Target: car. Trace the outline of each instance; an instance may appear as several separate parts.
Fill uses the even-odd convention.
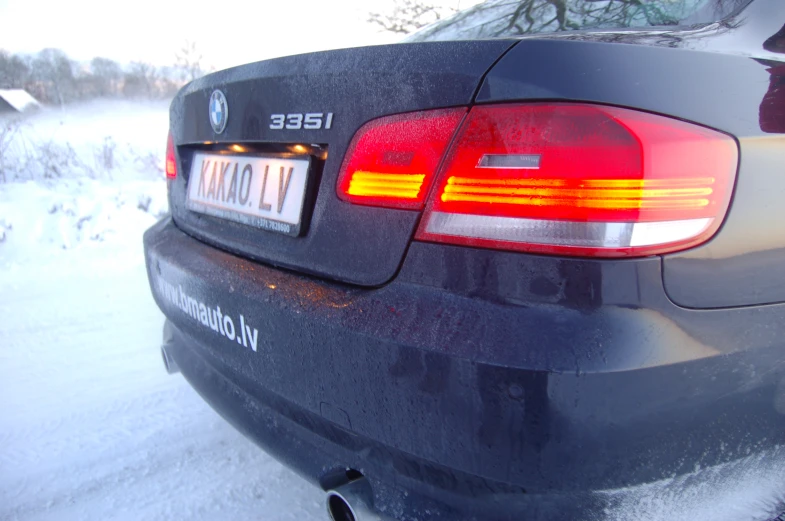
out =
[[[719,504],[725,519],[772,519],[785,509],[785,9],[781,0],[494,0],[457,13],[395,44],[282,57],[209,74],[186,85],[171,102],[166,165],[170,214],[147,231],[143,243],[152,294],[166,318],[162,351],[167,370],[180,373],[213,408],[261,448],[322,488],[331,519],[466,520],[688,519],[689,504]]]

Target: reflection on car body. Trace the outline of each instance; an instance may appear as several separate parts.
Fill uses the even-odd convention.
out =
[[[165,356],[214,408],[256,443],[325,489],[328,512],[337,520],[374,518],[455,520],[692,519],[709,504],[736,520],[773,518],[785,508],[785,417],[782,412],[785,366],[785,147],[782,34],[785,14],[780,0],[599,1],[585,0],[491,0],[421,30],[402,44],[285,57],[210,75],[189,84],[172,102],[168,184],[172,214],[145,234],[147,268],[156,301],[167,317]],[[224,93],[230,116],[218,133],[211,120],[209,99],[217,89]],[[217,335],[209,317],[217,305],[230,328]],[[184,309],[180,293],[198,303],[196,315]]]

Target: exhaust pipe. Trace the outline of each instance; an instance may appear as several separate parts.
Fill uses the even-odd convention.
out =
[[[176,374],[180,372],[180,370],[176,362],[166,350],[166,344],[161,347],[161,352],[166,372],[170,375]]]
[[[373,497],[370,483],[364,478],[360,478],[338,488],[328,491],[326,501],[327,508],[331,521],[381,521],[381,517],[373,510]]]
[[[167,346],[170,346],[174,340],[173,327],[167,318],[164,323],[163,330],[161,352],[165,369],[169,375],[175,374],[180,372],[178,365],[172,357],[167,351]]]

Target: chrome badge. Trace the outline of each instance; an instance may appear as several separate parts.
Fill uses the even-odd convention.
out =
[[[209,107],[209,117],[211,125],[214,131],[219,134],[225,130],[228,119],[228,105],[224,94],[219,90],[214,90],[210,98]]]

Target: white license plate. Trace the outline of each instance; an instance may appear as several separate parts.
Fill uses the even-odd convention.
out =
[[[240,156],[196,153],[193,159],[189,179],[187,207],[193,211],[289,235],[298,235],[301,227],[301,220],[310,163],[308,159],[294,159],[259,156]]]

